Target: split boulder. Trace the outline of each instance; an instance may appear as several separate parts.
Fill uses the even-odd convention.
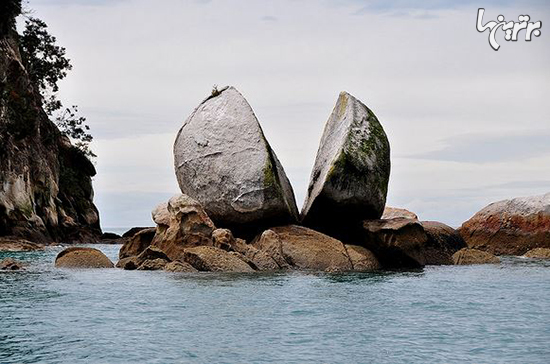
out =
[[[312,172],[307,195],[302,212],[302,220],[305,225],[339,238],[346,238],[346,233],[350,228],[359,230],[362,220],[380,218],[383,212],[386,200],[390,171],[390,146],[383,128],[374,113],[366,106],[347,92],[342,92],[331,115],[326,124]]]
[[[274,152],[267,141],[252,108],[241,94],[234,87],[227,87],[220,90],[216,90],[197,107],[184,123],[177,136],[174,146],[174,156],[176,175],[181,191],[198,201],[217,226],[231,229],[237,236],[248,235],[263,227],[294,222],[298,216],[294,195],[288,179]]]

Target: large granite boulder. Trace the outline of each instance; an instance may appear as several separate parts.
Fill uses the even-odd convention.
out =
[[[460,250],[453,255],[453,260],[455,265],[464,265],[487,264],[496,264],[500,263],[500,259],[492,254],[487,252],[475,249],[465,248]]]
[[[288,267],[301,270],[332,271],[352,271],[353,267],[352,263],[342,242],[326,235],[308,228],[294,225],[271,228],[264,232],[257,238],[253,244],[256,248],[271,255],[281,268]]]
[[[385,205],[390,172],[390,146],[382,125],[370,109],[350,94],[342,92],[330,117],[326,124],[312,172],[307,195],[302,212],[302,224],[343,239],[350,229],[359,229],[362,221],[368,219],[378,219],[382,215]]]
[[[275,225],[294,222],[298,216],[294,195],[290,184],[281,165],[266,139],[251,106],[233,86],[216,91],[198,106],[184,123],[177,136],[174,146],[175,169],[181,191],[200,202],[210,217],[218,227],[229,228],[238,236],[250,236],[259,229]]]
[[[55,266],[61,268],[114,268],[113,264],[107,256],[99,250],[94,248],[78,247],[72,247],[62,250],[57,256],[55,262]]]
[[[184,250],[189,247],[205,245],[212,245],[212,233],[215,229],[214,224],[197,201],[186,195],[176,195],[169,200],[167,204],[162,204],[156,207],[152,213],[153,220],[157,223],[156,234],[153,239],[152,245],[157,247],[166,253],[171,260],[183,260]]]
[[[511,199],[493,203],[484,208],[463,224],[459,230],[469,247],[489,252],[498,255],[522,255],[533,248],[550,248],[550,192],[544,195]]]

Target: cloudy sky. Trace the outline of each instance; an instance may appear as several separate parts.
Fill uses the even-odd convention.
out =
[[[499,199],[550,192],[550,29],[550,7],[547,1],[484,1],[342,0],[203,1],[141,0],[31,0],[27,6],[35,10],[33,15],[46,21],[61,45],[65,46],[75,68],[61,85],[61,98],[68,104],[77,104],[93,130],[98,174],[94,182],[103,228],[151,225],[150,209],[179,191],[173,168],[172,145],[179,127],[199,102],[209,93],[213,85],[233,85],[248,99],[291,181],[300,207],[303,201],[322,130],[341,90],[349,91],[373,110],[388,133],[392,150],[392,169],[388,205],[408,208],[426,220],[440,220],[456,227],[485,205]],[[485,22],[503,14],[509,21],[525,13],[543,22],[542,35],[530,41],[505,42],[500,31],[501,50],[494,52],[488,44],[488,33],[478,33],[475,28],[478,4],[486,8]]]

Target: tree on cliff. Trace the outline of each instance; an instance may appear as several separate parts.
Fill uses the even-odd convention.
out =
[[[96,155],[90,150],[89,145],[93,138],[89,131],[89,127],[86,123],[86,118],[78,115],[78,106],[65,107],[57,97],[57,93],[59,89],[58,82],[66,77],[68,71],[72,69],[70,61],[66,56],[65,48],[57,45],[55,37],[48,33],[46,23],[39,19],[30,17],[25,22],[25,28],[20,38],[21,54],[30,78],[42,96],[44,109],[49,116],[53,118],[61,132],[75,141],[75,146],[90,158]]]

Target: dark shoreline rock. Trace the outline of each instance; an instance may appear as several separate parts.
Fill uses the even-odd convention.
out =
[[[35,251],[44,249],[44,245],[34,243],[24,239],[13,237],[0,237],[0,251],[10,251],[14,252],[19,251]]]
[[[374,253],[384,268],[392,269],[401,268],[420,268],[426,265],[453,265],[453,253],[467,246],[456,230],[442,223],[429,221],[421,222],[417,220],[405,218],[395,218],[386,220],[368,220],[363,223],[363,235],[359,242]]]
[[[150,227],[133,227],[123,233],[122,238],[131,238],[141,231],[144,230],[152,228]]]
[[[39,87],[30,76],[20,52],[19,38],[14,27],[0,35],[0,133],[0,236],[15,236],[39,243],[48,244],[53,242],[64,243],[91,243],[99,241],[101,233],[98,210],[93,202],[92,178],[96,173],[94,165],[81,150],[72,144],[68,137],[64,136],[43,109],[43,99],[39,91]]]

